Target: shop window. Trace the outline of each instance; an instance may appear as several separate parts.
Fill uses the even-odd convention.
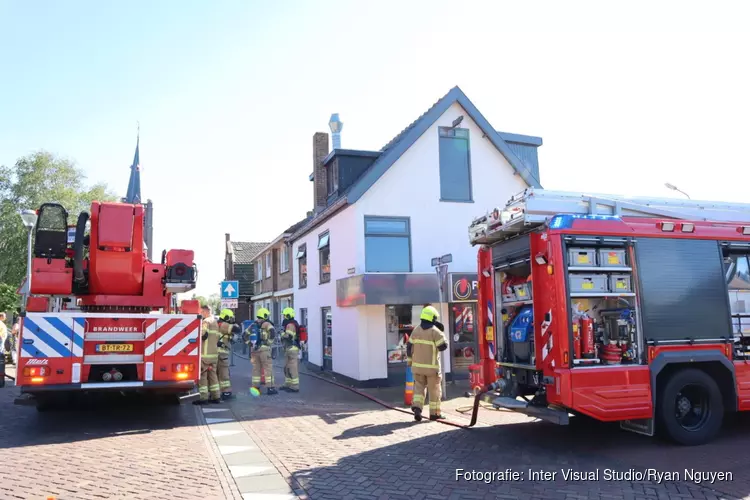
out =
[[[465,129],[446,127],[439,127],[439,149],[440,197],[441,201],[472,202],[471,174],[469,146],[469,130]]]
[[[407,359],[406,348],[408,339],[407,335],[410,335],[414,327],[419,324],[419,316],[422,306],[402,305],[388,305],[386,309],[387,360],[389,365],[394,364],[405,363]]]
[[[299,246],[297,252],[296,257],[298,261],[298,288],[302,289],[307,287],[307,262],[306,245],[304,244]]]
[[[466,304],[452,304],[450,318],[450,332],[452,336],[451,343],[453,357],[452,362],[452,373],[468,373],[469,366],[475,362],[477,345],[476,342],[476,323],[475,304],[468,303]]]
[[[410,223],[409,218],[365,216],[365,246],[366,272],[411,272]]]
[[[319,268],[320,283],[327,283],[331,281],[330,258],[330,235],[328,231],[319,236],[318,250],[319,252],[319,260],[320,270]]]
[[[332,370],[332,316],[330,307],[321,308],[322,327],[323,337],[323,368],[326,370]]]

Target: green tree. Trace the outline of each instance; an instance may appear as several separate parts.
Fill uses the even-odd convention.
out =
[[[219,294],[211,294],[207,299],[206,297],[197,295],[193,292],[191,300],[198,300],[201,306],[207,305],[211,307],[214,314],[218,314],[220,310],[221,306],[221,300]]]
[[[58,157],[45,151],[40,151],[17,160],[13,167],[0,166],[0,282],[12,286],[14,292],[26,274],[26,256],[27,244],[26,231],[21,222],[19,211],[23,209],[36,209],[44,203],[60,203],[70,213],[68,224],[74,224],[80,211],[88,210],[92,200],[113,201],[117,199],[116,195],[108,190],[106,185],[101,183],[88,187],[84,183],[86,175],[69,160]]]
[[[11,318],[13,313],[20,304],[19,296],[16,293],[16,287],[4,283],[0,283],[0,312],[6,312],[9,318]]]

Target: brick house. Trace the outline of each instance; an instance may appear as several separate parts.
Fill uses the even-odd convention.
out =
[[[225,237],[225,267],[224,280],[237,280],[239,285],[239,292],[238,309],[234,311],[237,319],[240,322],[251,318],[250,309],[250,301],[253,294],[254,270],[252,263],[254,259],[262,249],[269,244],[266,242],[249,242],[231,241],[230,234],[226,232]]]
[[[289,237],[310,219],[307,218],[288,228],[271,242],[263,246],[257,253],[252,261],[253,276],[251,305],[250,309],[253,313],[263,306],[271,312],[271,318],[275,325],[281,325],[281,311],[287,307],[293,307],[293,276],[292,265],[294,261],[289,243]],[[302,324],[302,319],[298,319]]]

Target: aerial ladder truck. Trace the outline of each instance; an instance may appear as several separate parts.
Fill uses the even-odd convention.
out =
[[[472,386],[488,391],[481,397],[495,406],[565,425],[571,416],[581,415],[607,422],[619,422],[621,428],[651,436],[658,432],[679,443],[691,446],[709,441],[719,433],[724,413],[750,410],[750,204],[643,198],[548,191],[530,188],[470,223],[469,242],[478,249],[480,367]]]
[[[144,251],[144,208],[142,204],[94,201],[89,212],[80,213],[69,239],[68,212],[59,204],[45,203],[38,209],[29,269],[21,317],[16,383],[22,394],[17,404],[35,404],[40,411],[77,393],[108,391],[135,391],[164,394],[189,399],[197,395],[193,390],[197,385],[200,373],[201,319],[198,300],[184,300],[178,305],[176,295],[196,288],[197,272],[193,250],[170,250],[162,253],[160,262],[151,262]]]

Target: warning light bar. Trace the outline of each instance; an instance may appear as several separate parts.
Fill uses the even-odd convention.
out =
[[[619,216],[607,215],[577,214],[566,214],[562,215],[557,215],[552,218],[549,225],[550,229],[568,229],[572,227],[574,220],[582,219],[585,220],[605,220],[618,221],[622,220]]]

